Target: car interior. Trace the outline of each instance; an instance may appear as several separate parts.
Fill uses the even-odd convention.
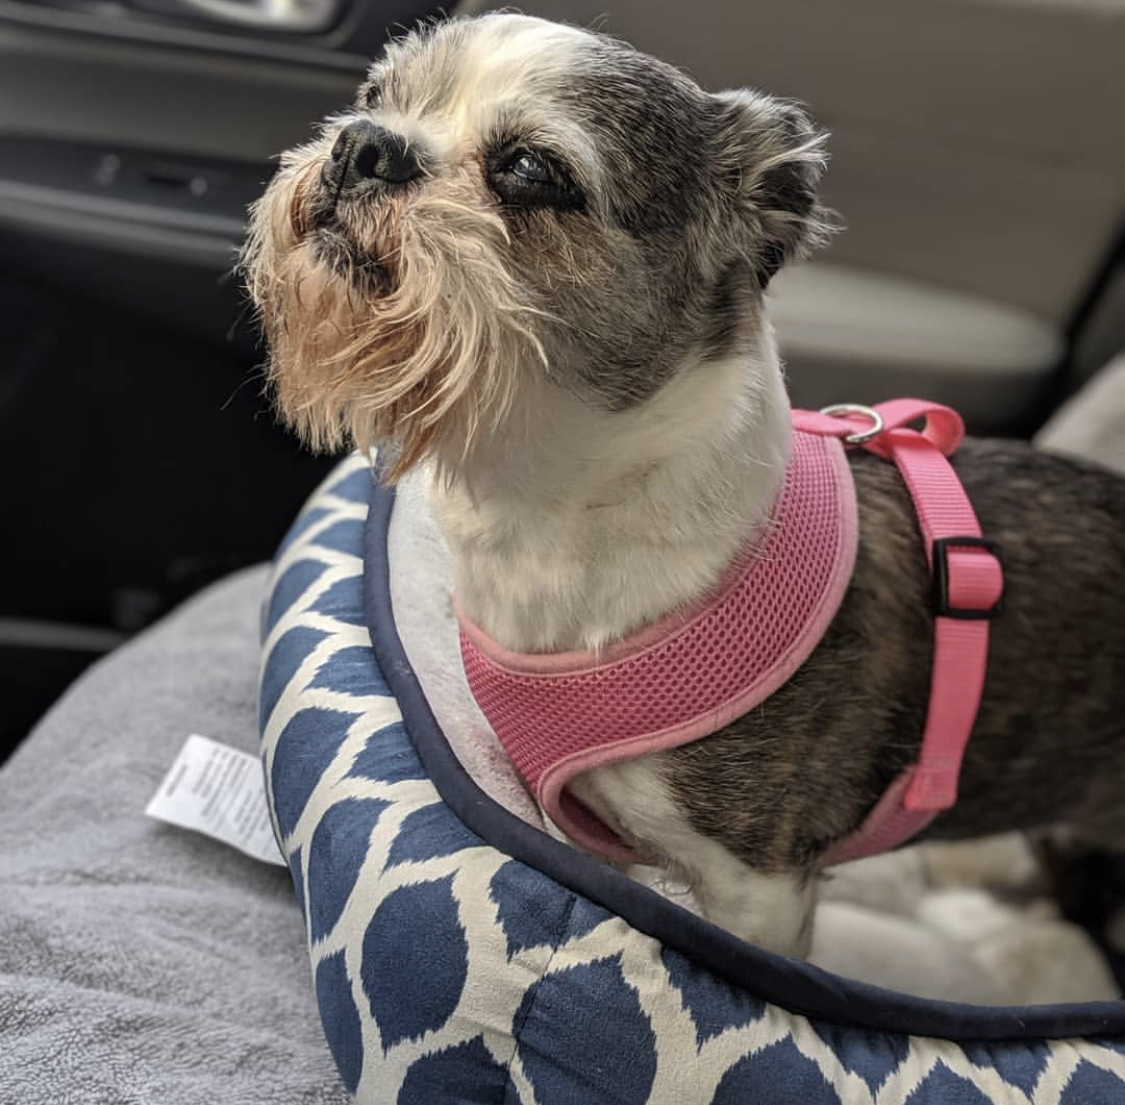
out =
[[[422,0],[35,0],[0,0],[0,340],[5,354],[0,419],[7,509],[0,591],[0,660],[4,681],[3,746],[9,750],[77,672],[205,584],[238,567],[268,558],[297,507],[331,462],[304,454],[273,420],[261,386],[262,351],[233,264],[248,206],[270,176],[278,152],[304,137],[311,123],[343,105],[389,33],[446,10]],[[553,0],[524,5],[529,13],[601,27],[681,66],[711,89],[750,85],[805,102],[832,139],[824,194],[846,228],[814,261],[781,274],[770,297],[794,403],[810,407],[914,393],[958,406],[974,432],[1028,435],[1067,394],[1109,360],[1125,338],[1125,274],[1122,263],[1125,146],[1108,138],[1122,131],[1124,28],[1121,5],[1102,0],[931,0],[904,6],[888,0],[758,0],[745,6],[705,0],[686,11],[676,3]],[[457,14],[488,6],[470,1]]]
[[[276,170],[280,152],[307,138],[311,126],[345,105],[389,38],[419,24],[501,7],[474,0],[0,0],[0,443],[4,522],[0,553],[0,762],[11,755],[75,680],[211,584],[270,559],[302,506],[340,460],[308,452],[276,419],[265,386],[266,351],[235,265],[252,204]],[[826,249],[777,275],[767,295],[794,406],[812,408],[917,395],[956,407],[971,433],[1029,439],[1125,349],[1125,0],[635,0],[524,0],[521,12],[604,30],[686,70],[709,90],[748,86],[802,102],[831,137],[823,197],[841,226]]]

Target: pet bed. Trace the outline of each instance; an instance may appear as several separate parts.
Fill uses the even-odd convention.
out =
[[[534,828],[517,787],[506,791],[487,740],[459,744],[466,771],[430,708],[432,698],[453,699],[454,668],[416,672],[401,636],[408,623],[448,618],[448,589],[427,574],[427,555],[395,534],[421,500],[409,483],[397,494],[374,485],[365,461],[351,457],[312,498],[279,551],[264,619],[261,719],[266,776],[274,820],[307,925],[316,994],[325,1034],[345,1085],[363,1102],[429,1105],[471,1101],[515,1105],[741,1105],[745,1102],[943,1105],[1006,1102],[1099,1105],[1125,1100],[1125,1002],[1098,1001],[1034,1006],[988,1006],[923,999],[853,980],[751,947],[663,896]],[[446,726],[480,724],[464,701],[445,710]],[[494,780],[488,794],[473,777]]]

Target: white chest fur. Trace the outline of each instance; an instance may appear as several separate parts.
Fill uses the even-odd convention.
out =
[[[731,559],[767,516],[785,470],[789,446],[788,405],[775,363],[755,364],[744,359],[696,365],[678,374],[642,411],[598,412],[549,385],[550,398],[529,394],[524,409],[508,420],[504,440],[489,442],[452,485],[433,477],[430,501],[453,554],[456,588],[463,611],[499,643],[522,652],[596,649],[629,633],[701,593],[718,579]]]

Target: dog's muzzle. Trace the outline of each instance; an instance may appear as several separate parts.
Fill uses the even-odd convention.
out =
[[[350,124],[341,130],[322,171],[322,184],[332,194],[333,203],[372,182],[391,187],[400,187],[422,175],[422,165],[403,137],[367,120],[360,120]]]

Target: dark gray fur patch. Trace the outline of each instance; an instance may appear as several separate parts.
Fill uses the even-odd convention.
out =
[[[1001,543],[1006,567],[1005,613],[992,624],[987,678],[981,709],[964,761],[958,805],[938,817],[923,837],[960,838],[1060,823],[1073,825],[1084,839],[1125,849],[1125,573],[1125,480],[1096,467],[1036,452],[1021,443],[968,440],[953,459],[987,536]],[[744,862],[764,871],[808,869],[831,843],[854,830],[892,779],[916,758],[927,709],[933,633],[928,574],[908,492],[893,465],[862,452],[852,459],[860,506],[861,537],[855,575],[841,608],[818,648],[790,681],[756,710],[712,736],[668,754],[667,783],[695,829],[720,841]]]
[[[761,237],[756,255],[755,270],[759,286],[763,291],[772,278],[790,258],[820,243],[820,239],[832,229],[828,213],[819,208],[817,195],[821,168],[814,161],[790,160],[766,172],[755,191],[756,204],[764,211],[780,213],[791,218],[767,220],[768,230]],[[810,119],[797,106],[784,104],[777,124],[784,146],[795,149],[810,142],[815,136],[815,129]]]
[[[536,256],[526,267],[529,281],[543,278],[549,310],[562,319],[558,363],[574,365],[580,389],[612,409],[625,409],[646,401],[669,379],[690,352],[706,344],[712,332],[712,287],[735,261],[739,247],[734,233],[721,244],[714,231],[724,199],[708,153],[716,135],[716,109],[711,99],[679,72],[611,40],[592,38],[565,81],[543,88],[543,99],[594,138],[604,189],[588,193],[585,214],[559,215],[560,251],[577,255],[580,271],[600,274],[595,284],[561,280],[552,275],[552,258],[536,247],[552,233],[539,222],[518,238],[512,262],[523,270],[523,245]],[[729,324],[737,313],[726,303],[722,321]],[[722,339],[730,345],[729,325]],[[523,222],[518,211],[508,217]]]
[[[707,359],[719,359],[733,355],[737,350],[739,336],[746,332],[748,324],[757,322],[759,314],[756,308],[757,301],[754,292],[756,272],[747,261],[733,260],[721,273],[711,288],[705,311],[707,324],[702,337]]]
[[[599,158],[606,170],[607,190],[602,205],[615,223],[638,239],[668,234],[682,235],[693,223],[703,219],[717,199],[710,152],[717,133],[718,112],[714,100],[676,69],[610,39],[592,39],[569,76],[552,94],[559,106],[595,138]]]
[[[761,157],[806,143],[816,132],[800,110],[760,98],[758,104],[776,106],[775,118],[751,112],[741,103],[707,94],[677,70],[610,39],[594,40],[575,68],[571,80],[551,93],[595,140],[607,183],[590,208],[628,237],[616,252],[619,285],[604,288],[599,303],[582,303],[576,315],[588,340],[578,358],[583,384],[614,409],[628,408],[651,398],[692,352],[708,360],[732,354],[757,331],[759,293],[780,264],[803,249],[802,226],[811,234],[818,217],[814,190],[820,168],[814,163],[780,167],[764,176],[753,198],[743,194],[743,181],[753,178]],[[784,237],[769,232],[761,211],[771,207],[786,214]]]

